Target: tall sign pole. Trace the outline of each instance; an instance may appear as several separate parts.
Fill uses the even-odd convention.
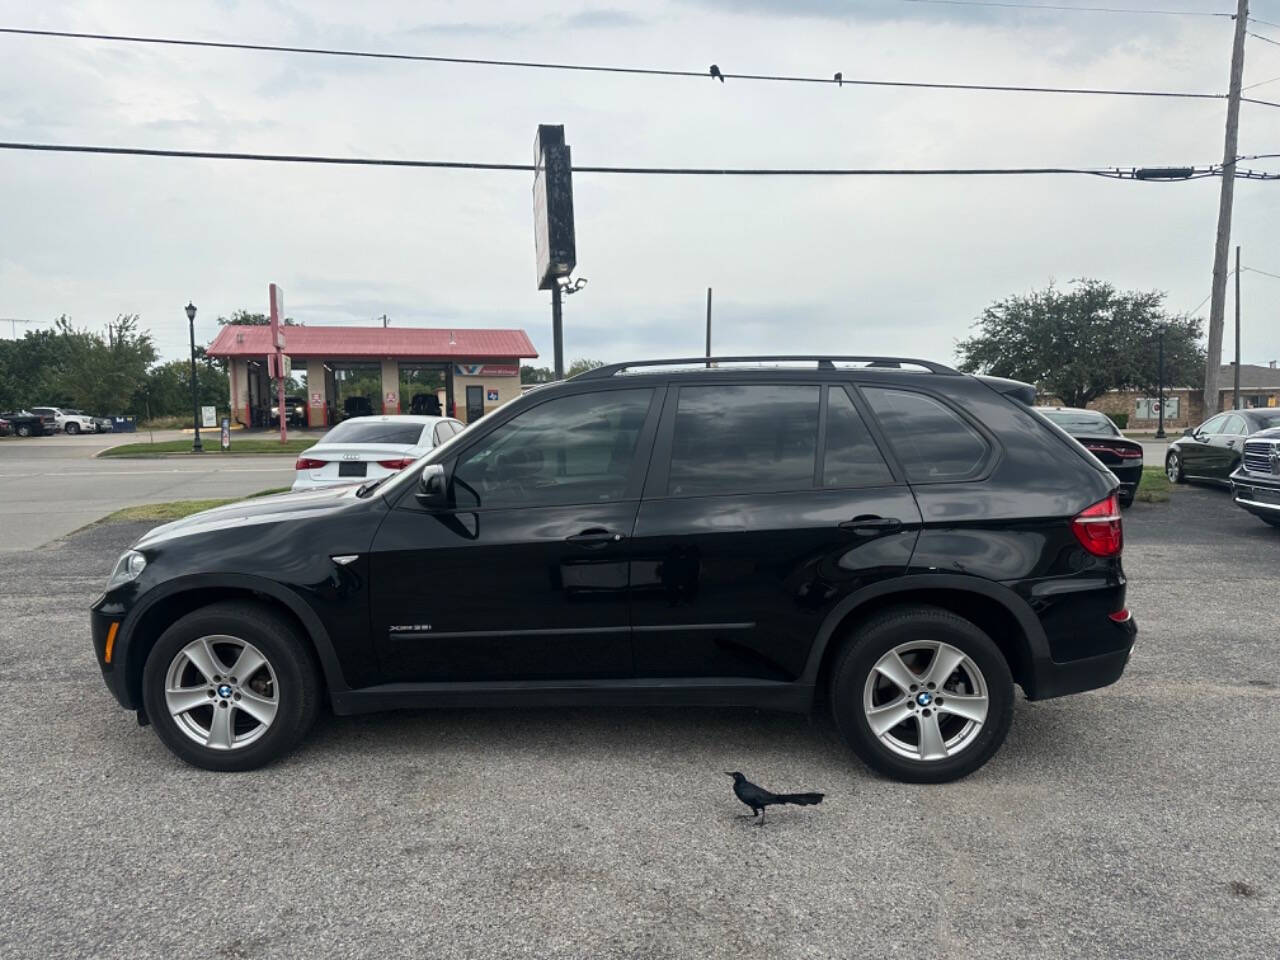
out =
[[[1241,358],[1241,304],[1240,300],[1241,282],[1241,276],[1240,257],[1241,249],[1238,244],[1235,249],[1235,354],[1234,375],[1233,408],[1240,409]]]
[[[1208,336],[1204,394],[1204,413],[1206,417],[1219,412],[1222,338],[1223,334],[1236,159],[1238,154],[1238,127],[1246,32],[1248,20],[1248,0],[1238,0],[1230,75],[1223,161],[1221,175],[1220,200],[1212,283],[1212,297]]]
[[[562,291],[576,264],[576,244],[572,189],[572,170],[570,148],[565,142],[563,125],[539,125],[535,142],[533,199],[534,205],[535,247],[538,288],[552,290],[552,313],[555,378],[564,379],[562,316]]]
[[[711,354],[711,337],[712,315],[712,288],[708,286],[707,291],[706,316],[705,347],[705,353],[704,355],[707,359],[707,368],[711,366],[710,360]]]
[[[274,362],[274,370],[277,380],[277,412],[279,423],[281,444],[287,443],[287,414],[285,402],[285,369],[284,350],[285,346],[283,290],[272,282],[269,286],[270,310],[269,319]]]

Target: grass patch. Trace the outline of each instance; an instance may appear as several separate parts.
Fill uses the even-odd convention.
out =
[[[1135,499],[1140,502],[1149,503],[1160,503],[1169,501],[1173,486],[1167,478],[1162,467],[1148,466],[1143,468],[1142,476]]]
[[[193,453],[191,439],[184,439],[151,443],[143,442],[128,443],[106,449],[99,453],[98,457],[122,457],[139,458],[169,456],[242,455],[269,455],[273,454],[294,456],[315,445],[316,439],[312,437],[292,439],[283,444],[277,438],[232,438],[231,447],[228,451],[223,451],[215,434],[212,442],[204,441],[204,451],[200,454]]]
[[[184,518],[193,514],[240,501],[289,492],[289,488],[272,488],[255,493],[243,498],[229,498],[184,500],[134,506],[119,509],[96,522],[102,524],[133,522],[145,522],[162,523]]]

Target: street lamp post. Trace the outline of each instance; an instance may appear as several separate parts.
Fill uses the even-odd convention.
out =
[[[1158,428],[1155,434],[1156,439],[1166,439],[1166,434],[1164,428],[1164,345],[1165,327],[1161,326],[1159,332],[1158,369]]]
[[[194,333],[194,320],[198,309],[190,301],[184,310],[189,320],[190,340],[190,361],[192,392],[194,432],[193,451],[200,454],[203,450],[200,435],[200,423]]]

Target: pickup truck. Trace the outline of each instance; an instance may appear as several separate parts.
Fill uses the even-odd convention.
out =
[[[51,435],[57,432],[57,425],[55,419],[50,416],[45,416],[24,410],[12,412],[0,412],[0,418],[8,422],[13,433],[20,437]]]

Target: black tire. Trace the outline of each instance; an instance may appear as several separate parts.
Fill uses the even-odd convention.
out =
[[[1165,468],[1166,476],[1175,483],[1182,484],[1187,482],[1185,477],[1184,466],[1180,456],[1176,451],[1170,451],[1167,455],[1165,463]]]
[[[288,620],[267,605],[245,601],[223,601],[191,612],[174,623],[163,633],[148,656],[143,673],[143,699],[147,715],[161,740],[180,758],[197,767],[218,771],[242,771],[258,768],[289,752],[303,739],[318,715],[322,695],[320,672],[308,643]],[[181,728],[167,707],[165,689],[169,668],[188,643],[212,635],[230,636],[252,644],[264,655],[278,685],[276,712],[264,734],[250,744],[232,749],[218,749],[198,743]]]
[[[1260,516],[1259,518],[1265,523],[1273,527],[1280,527],[1280,517]]]
[[[1119,495],[1119,504],[1121,508],[1130,508],[1135,501],[1136,495],[1136,491],[1134,492],[1121,492]]]
[[[1011,674],[1003,655],[994,642],[974,624],[948,611],[927,605],[893,608],[866,621],[848,638],[838,655],[831,674],[830,701],[836,724],[851,749],[869,766],[888,777],[912,783],[942,783],[962,778],[980,768],[995,754],[1004,741],[1012,721],[1014,696]],[[943,642],[959,650],[978,668],[986,685],[988,702],[986,718],[966,745],[945,759],[910,759],[895,752],[873,733],[864,710],[864,693],[873,668],[881,658],[900,645],[916,642],[924,643]],[[919,731],[919,721],[906,720],[911,726],[893,728],[897,730]],[[964,722],[949,716],[947,723]]]
[[[30,437],[32,434],[32,430],[30,426],[26,424],[18,424],[15,429],[17,436],[22,437]]]
[[[80,428],[79,424],[72,422],[68,422],[65,427],[65,432],[70,435],[78,435],[80,432]]]

